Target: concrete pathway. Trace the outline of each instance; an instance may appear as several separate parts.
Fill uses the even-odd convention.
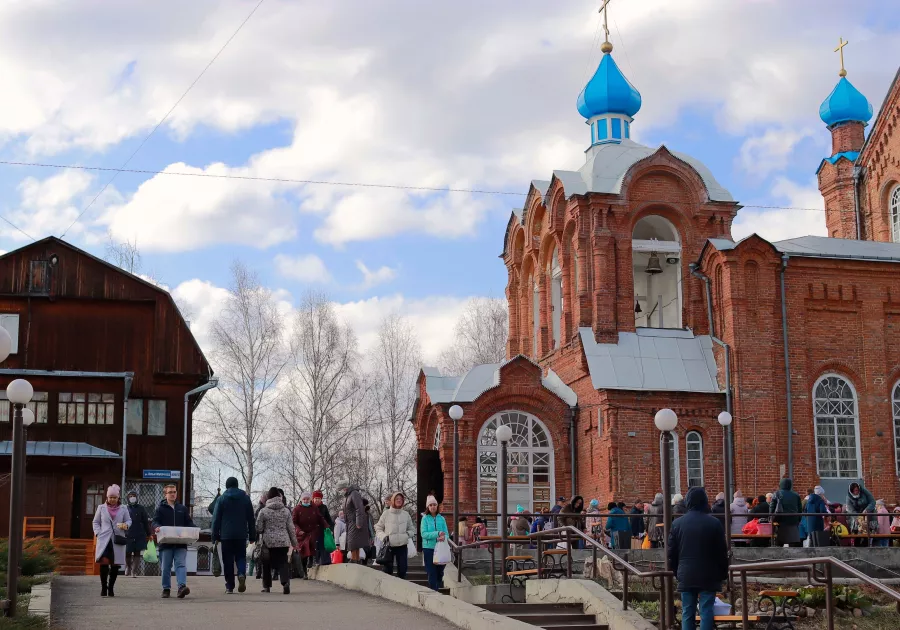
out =
[[[159,577],[118,578],[115,598],[100,598],[99,576],[88,577],[58,577],[54,579],[52,591],[52,627],[73,630],[91,630],[120,627],[124,622],[128,627],[145,628],[189,628],[193,630],[221,630],[227,628],[292,628],[300,626],[315,628],[415,628],[426,627],[430,630],[449,630],[457,627],[443,619],[396,603],[315,581],[292,580],[292,594],[283,596],[280,587],[273,587],[271,594],[260,594],[261,580],[249,579],[245,594],[225,595],[223,578],[189,577],[188,584],[192,593],[182,601],[174,597],[162,601]]]

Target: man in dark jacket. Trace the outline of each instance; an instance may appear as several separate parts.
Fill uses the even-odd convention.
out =
[[[799,529],[800,516],[780,516],[781,513],[792,514],[798,514],[802,512],[802,502],[800,496],[792,490],[792,480],[784,477],[779,484],[779,489],[775,494],[770,504],[770,511],[772,515],[773,524],[777,524],[776,541],[777,546],[788,545],[792,547],[798,547],[802,546]]]
[[[313,494],[313,503],[318,509],[329,529],[333,532],[334,526],[334,522],[327,506],[323,501],[324,495],[322,490],[316,490]],[[316,554],[315,556],[317,564],[323,566],[331,564],[330,553],[325,550],[325,529],[319,532],[316,542]]]
[[[174,563],[178,588],[177,595],[179,599],[185,597],[191,592],[186,583],[187,575],[186,566],[187,544],[158,544],[162,585],[162,598],[169,598],[171,587],[171,570]],[[195,527],[186,507],[182,504],[177,502],[177,487],[173,484],[167,484],[164,489],[166,498],[157,507],[152,524],[154,535],[158,534],[161,527]]]
[[[233,594],[235,583],[235,563],[237,564],[238,592],[242,593],[246,591],[246,549],[248,540],[255,540],[256,534],[254,512],[251,500],[245,492],[238,488],[238,480],[230,476],[226,481],[226,491],[218,500],[214,511],[211,538],[213,543],[221,542],[222,562],[225,574],[226,594]]]
[[[715,597],[727,576],[728,558],[724,527],[720,521],[711,515],[708,497],[703,487],[693,487],[688,492],[685,504],[688,510],[686,514],[674,522],[670,531],[667,552],[671,570],[676,574],[682,603],[682,629],[696,629],[695,619],[699,608],[702,629],[713,628]]]
[[[722,522],[724,527],[725,519],[725,493],[720,493],[716,496],[715,501],[711,508],[711,513]]]
[[[632,538],[640,538],[645,530],[644,518],[635,516],[630,519]],[[643,515],[644,513],[643,501],[638,500],[634,504],[629,513],[632,515]]]

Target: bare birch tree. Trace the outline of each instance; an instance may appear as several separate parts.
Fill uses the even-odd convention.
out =
[[[413,329],[405,318],[395,314],[387,317],[382,321],[379,331],[377,344],[372,354],[372,385],[370,399],[370,416],[375,422],[374,432],[378,443],[377,465],[388,491],[403,491],[411,500],[415,500],[415,440],[413,424],[407,418],[416,397],[416,381],[421,365],[420,348]]]
[[[440,355],[440,367],[446,373],[460,375],[476,365],[503,362],[506,357],[506,347],[509,330],[508,311],[506,299],[478,297],[469,301],[454,328],[454,343]]]
[[[342,468],[351,435],[360,429],[359,413],[362,404],[364,387],[360,367],[356,336],[349,326],[339,321],[334,306],[325,294],[309,292],[296,312],[290,346],[291,361],[283,396],[278,406],[278,414],[287,433],[282,450],[289,452],[291,459],[290,473],[293,477],[293,484],[301,490],[314,490],[347,474]]]
[[[219,317],[212,325],[211,338],[215,349],[212,356],[219,380],[218,390],[211,392],[208,428],[213,442],[222,447],[219,459],[222,464],[239,472],[245,491],[251,492],[254,478],[262,474],[266,455],[266,443],[271,440],[270,428],[274,417],[274,406],[277,400],[277,387],[287,361],[282,318],[275,298],[270,290],[262,286],[257,275],[238,261],[231,268],[232,280],[228,299]]]

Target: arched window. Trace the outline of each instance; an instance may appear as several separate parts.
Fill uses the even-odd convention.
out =
[[[669,445],[669,490],[671,495],[681,492],[679,452],[678,445],[678,435],[671,431]],[[662,433],[660,436],[660,460],[662,463]],[[661,486],[663,485],[662,466],[661,467]]]
[[[682,328],[682,273],[680,236],[674,225],[663,216],[650,215],[642,218],[635,224],[632,237],[632,255],[635,323],[636,327]]]
[[[891,193],[889,203],[889,207],[891,230],[891,237],[893,242],[900,243],[900,184],[893,189]]]
[[[898,475],[900,475],[900,382],[898,382],[893,389],[892,398],[893,424],[895,452],[895,459]]]
[[[438,422],[435,432],[434,439],[433,450],[439,450],[441,443],[441,424],[442,423]]]
[[[842,377],[834,374],[829,374],[821,377],[816,383],[814,389],[814,408],[818,472],[820,477],[829,478],[856,479],[860,473],[859,463],[860,459],[858,429],[858,415],[856,394],[850,382]]]
[[[562,279],[562,270],[559,255],[559,249],[555,248],[552,255],[550,270],[551,290],[551,307],[552,323],[553,347],[557,349],[560,345],[561,333],[561,319],[563,308]]]
[[[701,434],[696,431],[689,431],[686,436],[686,458],[687,480],[687,488],[704,486],[703,475],[703,440]]]

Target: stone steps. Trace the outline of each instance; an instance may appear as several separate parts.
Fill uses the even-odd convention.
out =
[[[584,630],[610,630],[606,624],[598,624],[594,615],[584,613],[582,604],[525,604],[490,604],[482,605],[481,608],[547,630],[563,630],[567,629]]]

